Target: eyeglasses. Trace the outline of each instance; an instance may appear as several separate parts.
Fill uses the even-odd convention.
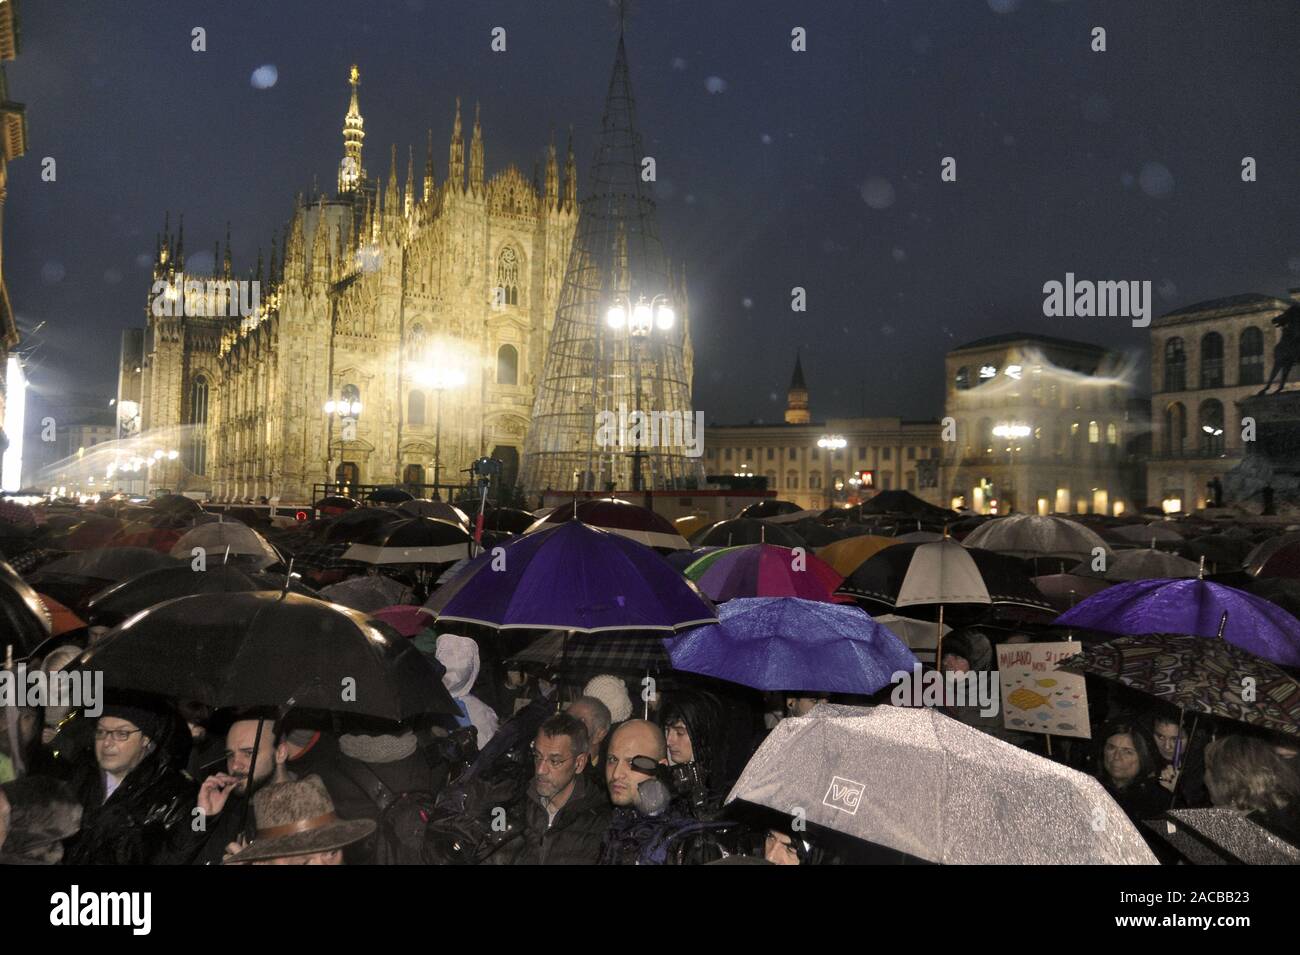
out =
[[[533,748],[531,752],[534,764],[535,765],[545,762],[549,764],[552,768],[558,769],[567,763],[575,759],[578,753],[566,758],[561,758],[555,755],[549,757],[545,757]]]
[[[120,729],[107,730],[97,728],[94,732],[94,737],[95,741],[103,741],[111,737],[115,742],[124,743],[134,734],[143,732],[139,729]]]

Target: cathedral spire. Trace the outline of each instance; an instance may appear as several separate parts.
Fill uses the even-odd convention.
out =
[[[416,182],[414,174],[413,146],[408,145],[408,165],[406,179],[404,201],[404,214],[409,219],[412,214],[416,200]]]
[[[268,287],[273,287],[277,285],[277,246],[275,233],[273,233],[271,239],[271,253],[268,268]],[[259,260],[260,258],[260,249],[259,251]]]
[[[390,172],[384,198],[384,212],[387,217],[396,217],[401,214],[399,208],[400,196],[398,188],[398,181],[396,161],[397,153],[397,147],[393,143],[391,150]]]
[[[231,242],[230,223],[228,219],[226,226],[226,235],[224,259],[223,261],[224,267],[223,274],[226,279],[230,279],[233,274],[233,268],[231,248]]]
[[[353,63],[349,76],[351,91],[350,105],[345,118],[343,133],[345,154],[340,163],[338,179],[338,194],[354,193],[364,178],[364,169],[362,163],[362,145],[364,137],[364,121],[359,110],[357,89],[359,85],[359,70]]]
[[[314,283],[320,283],[327,282],[329,278],[330,234],[323,196],[317,202],[317,218],[311,257],[311,278]]]
[[[479,105],[476,101],[475,110],[475,116],[470,149],[470,162],[469,171],[470,189],[473,194],[478,195],[483,194],[484,180],[484,151],[483,147]]]
[[[449,151],[449,172],[448,181],[454,190],[460,192],[464,192],[464,145],[460,109],[460,98],[456,98],[455,116],[451,141]]]
[[[544,196],[546,209],[551,212],[557,206],[559,193],[559,177],[554,132],[552,128],[548,149],[545,176],[545,191]]]
[[[428,139],[426,163],[424,172],[423,195],[423,201],[427,203],[431,200],[435,183],[432,128],[429,128],[427,132]]]
[[[576,206],[576,165],[573,147],[573,128],[570,124],[569,131],[563,190],[563,204],[566,211],[572,211]]]

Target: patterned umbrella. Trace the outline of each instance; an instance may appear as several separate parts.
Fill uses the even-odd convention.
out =
[[[524,668],[539,668],[570,680],[607,673],[623,676],[642,676],[649,672],[662,672],[671,669],[671,663],[658,633],[653,635],[617,632],[594,635],[551,631],[506,661],[508,669],[512,664]]]
[[[1178,633],[1215,638],[1223,627],[1223,639],[1262,658],[1284,666],[1300,666],[1300,622],[1275,604],[1233,588],[1203,580],[1144,580],[1116,585],[1087,599],[1056,619],[1056,623],[1120,634]]]
[[[1149,634],[1119,638],[1094,645],[1085,645],[1083,651],[1057,666],[1060,670],[1102,676],[1181,708],[1253,725],[1294,736],[1300,736],[1300,683],[1269,663],[1227,642],[1193,635]]]
[[[870,695],[888,685],[896,672],[911,673],[917,659],[897,636],[859,609],[790,597],[737,598],[718,608],[719,623],[700,627],[663,641],[675,669],[697,673],[765,691],[795,690]]]
[[[740,597],[796,597],[825,602],[851,603],[854,599],[846,595],[832,597],[844,577],[816,557],[804,552],[771,544],[752,544],[718,550],[702,556],[683,571],[686,577],[695,581],[703,593],[717,603]]]
[[[438,618],[480,624],[500,629],[557,629],[587,633],[616,630],[649,630],[670,631],[717,621],[713,607],[700,591],[649,548],[611,531],[591,527],[579,521],[567,521],[555,527],[522,535],[472,561],[458,576],[438,590],[424,606]]]

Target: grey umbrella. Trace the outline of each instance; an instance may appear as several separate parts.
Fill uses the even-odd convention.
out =
[[[782,719],[752,758],[726,800],[743,800],[804,818],[814,824],[934,862],[953,864],[1155,864],[1156,860],[1132,823],[1096,779],[994,738],[931,709],[884,706],[863,708],[822,704],[807,717]]]
[[[1300,849],[1256,823],[1245,813],[1226,808],[1172,809],[1165,819],[1147,820],[1144,824],[1169,843],[1190,861],[1199,864],[1300,865]]]
[[[1018,514],[998,518],[981,525],[964,538],[963,543],[969,547],[976,547],[1027,559],[1048,557],[1090,559],[1098,547],[1109,557],[1112,549],[1100,536],[1080,523],[1062,517]]]

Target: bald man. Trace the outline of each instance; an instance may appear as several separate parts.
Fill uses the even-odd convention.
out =
[[[667,749],[664,734],[656,724],[643,720],[630,720],[621,724],[611,736],[606,758],[605,776],[612,803],[617,807],[637,807],[640,784],[653,778],[653,774],[639,771],[633,767],[632,762],[636,757],[646,757],[659,764],[667,765]]]

